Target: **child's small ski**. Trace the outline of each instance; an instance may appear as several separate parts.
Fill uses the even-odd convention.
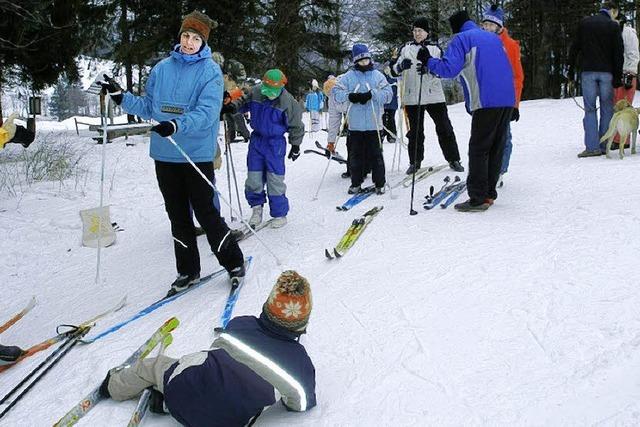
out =
[[[375,186],[371,185],[373,186],[363,187],[359,193],[355,194],[351,197],[344,203],[340,206],[337,206],[336,209],[340,211],[345,211],[349,210],[370,196],[375,192]]]
[[[333,259],[333,257],[340,258],[345,255],[348,250],[353,246],[367,226],[373,219],[383,208],[383,206],[373,208],[354,220],[351,225],[338,244],[331,252],[327,249],[325,249],[325,255],[329,259]]]

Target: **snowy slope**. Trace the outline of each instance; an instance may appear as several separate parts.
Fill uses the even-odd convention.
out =
[[[244,252],[255,259],[234,314],[257,314],[280,270],[294,268],[311,281],[315,303],[308,334],[302,339],[316,365],[318,407],[305,414],[288,413],[279,405],[266,411],[256,425],[352,426],[493,425],[640,425],[640,320],[638,316],[637,261],[640,250],[640,193],[636,186],[640,157],[577,159],[582,148],[581,112],[571,100],[539,100],[521,104],[521,121],[513,125],[514,145],[511,168],[496,204],[485,214],[461,214],[451,209],[424,211],[420,202],[431,184],[439,186],[449,169],[416,186],[418,216],[408,216],[410,189],[397,190],[398,199],[375,195],[349,212],[336,212],[335,206],[346,200],[347,181],[340,178],[342,167],[332,163],[318,201],[311,201],[326,161],[310,153],[287,165],[288,193],[292,207],[286,228],[263,231],[261,236],[285,262],[279,267],[254,237],[240,244]],[[106,203],[111,205],[112,219],[123,228],[116,245],[103,251],[102,282],[95,285],[95,251],[80,246],[81,226],[78,211],[98,205],[100,146],[92,146],[85,129],[79,138],[71,131],[55,130],[63,137],[76,138],[91,148],[92,171],[85,191],[46,182],[32,188],[20,198],[0,198],[0,284],[0,322],[9,317],[36,294],[39,305],[22,321],[1,336],[2,343],[26,346],[52,335],[57,324],[82,321],[128,294],[129,304],[97,325],[96,332],[163,295],[175,274],[171,236],[145,139],[138,137],[136,147],[126,147],[122,141],[107,145]],[[0,425],[50,426],[105,376],[107,369],[121,362],[164,320],[175,314],[182,322],[167,353],[173,356],[208,348],[228,287],[220,281],[204,286],[99,342],[76,348],[1,421]],[[340,261],[326,261],[322,249],[335,245],[353,218],[376,204],[385,207],[349,254]],[[125,425],[135,405],[131,402],[106,402],[95,409],[80,425]],[[462,154],[466,157],[470,120],[461,104],[449,108]],[[41,354],[0,375],[0,397],[45,356]],[[428,163],[442,163],[432,123],[426,119]],[[203,273],[219,268],[203,238],[200,242]],[[246,144],[233,144],[240,182],[244,182]],[[175,426],[171,417],[148,416],[145,425]],[[226,171],[218,172],[219,185],[226,198]],[[391,164],[393,145],[385,145],[387,165]],[[390,183],[402,177],[400,172],[387,172]],[[313,139],[307,138],[303,148],[310,148]]]

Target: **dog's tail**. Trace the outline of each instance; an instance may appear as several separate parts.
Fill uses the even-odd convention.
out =
[[[618,118],[615,114],[611,119],[607,132],[600,138],[600,142],[604,142],[609,139],[614,137],[613,136],[616,134],[617,130],[617,124]]]

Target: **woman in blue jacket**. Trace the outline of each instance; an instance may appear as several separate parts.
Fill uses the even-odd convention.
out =
[[[213,161],[215,157],[216,145],[223,91],[223,80],[220,68],[212,59],[211,51],[206,42],[212,25],[217,25],[206,14],[195,11],[184,17],[179,34],[180,40],[168,57],[153,67],[147,82],[144,96],[136,96],[128,92],[124,93],[111,78],[104,85],[114,101],[128,113],[137,115],[145,119],[153,119],[161,123],[152,128],[150,155],[155,161],[156,174],[159,186],[171,224],[178,277],[172,284],[170,293],[178,292],[199,281],[200,273],[200,262],[195,229],[190,213],[190,204],[198,221],[204,230],[212,250],[220,263],[229,273],[233,280],[244,275],[243,255],[238,245],[230,235],[228,227],[212,203],[213,189],[165,137],[171,136],[210,181],[214,181]]]

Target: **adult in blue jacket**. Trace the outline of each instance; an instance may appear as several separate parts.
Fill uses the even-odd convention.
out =
[[[372,176],[376,193],[383,194],[386,181],[384,160],[382,155],[381,138],[379,133],[382,128],[382,116],[385,104],[390,103],[393,93],[391,87],[382,73],[374,69],[371,56],[366,45],[362,44],[355,44],[352,49],[353,68],[343,75],[334,87],[335,98],[338,103],[350,102],[347,120],[349,127],[349,163],[351,175],[351,186],[348,191],[350,195],[360,192],[365,175],[367,166],[371,166]]]
[[[144,96],[136,96],[128,92],[124,93],[111,78],[104,85],[114,100],[128,113],[161,122],[151,129],[150,156],[154,159],[157,179],[171,224],[178,277],[172,284],[171,293],[178,292],[199,281],[200,273],[200,262],[195,229],[190,212],[190,205],[198,221],[204,230],[211,248],[220,263],[229,273],[232,278],[244,275],[243,254],[234,239],[230,237],[229,229],[219,212],[212,204],[213,190],[166,137],[171,136],[198,168],[210,181],[214,182],[213,162],[216,152],[216,142],[223,91],[223,80],[220,68],[211,58],[211,50],[206,43],[211,27],[216,23],[203,13],[195,11],[184,18],[179,34],[180,40],[168,57],[153,67],[147,82]]]
[[[469,169],[467,181],[468,200],[454,206],[459,211],[482,211],[488,209],[497,197],[496,187],[499,177],[508,126],[515,103],[515,94],[512,69],[500,39],[494,34],[481,30],[469,17],[466,11],[459,11],[449,18],[450,23],[454,36],[442,58],[432,58],[427,49],[420,50],[418,60],[426,66],[423,72],[429,71],[442,78],[454,78],[459,76],[464,92],[466,109],[472,115],[471,134],[469,144]]]
[[[264,409],[281,400],[287,410],[301,412],[316,407],[315,384],[315,368],[304,347],[299,341],[301,334],[305,333],[312,306],[311,292],[308,281],[296,272],[289,270],[280,275],[259,316],[243,316],[232,319],[219,337],[214,342],[211,350],[186,355],[178,360],[163,355],[142,360],[133,366],[108,374],[101,387],[101,394],[119,401],[134,398],[148,387],[153,387],[151,410],[160,413],[164,406],[176,420],[187,426],[227,427],[244,426],[256,419]]]

